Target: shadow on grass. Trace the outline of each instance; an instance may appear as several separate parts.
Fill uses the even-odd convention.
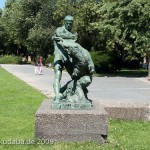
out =
[[[107,76],[110,77],[147,77],[148,75],[148,71],[143,69],[139,70],[123,70],[112,73],[108,74],[110,73],[105,74],[101,73],[103,74],[94,74],[94,76],[101,77]]]

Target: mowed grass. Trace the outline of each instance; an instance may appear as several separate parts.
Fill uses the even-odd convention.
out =
[[[99,74],[95,74],[95,76],[101,77],[105,76],[112,77],[118,77],[116,76],[123,77],[137,77],[135,78],[142,77],[147,77],[148,75],[148,70],[144,69],[134,70],[128,70],[124,69],[110,74],[101,74],[103,73]]]
[[[150,150],[150,122],[138,121],[125,121],[109,119],[108,139],[106,143],[100,145],[95,142],[75,143],[77,142],[67,143],[51,143],[47,142],[45,145],[39,142],[39,140],[35,138],[34,133],[35,117],[35,113],[45,97],[45,96],[40,93],[36,90],[29,86],[25,83],[7,72],[4,69],[0,68],[0,149],[21,150]],[[22,144],[14,144],[12,143],[17,141]],[[28,141],[25,145],[21,141]]]

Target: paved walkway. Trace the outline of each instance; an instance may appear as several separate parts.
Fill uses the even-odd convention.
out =
[[[117,77],[94,77],[93,80],[92,84],[88,87],[89,91],[88,97],[93,100],[97,100],[103,103],[115,104],[119,103],[146,104],[150,104],[150,82],[149,80],[148,82],[146,78],[137,78]],[[53,85],[54,74],[53,69],[43,68],[43,75],[35,75],[34,72],[34,66],[30,65],[1,65],[2,68],[13,74],[33,87],[39,90],[43,93],[48,97],[50,97],[54,96]],[[70,78],[67,72],[64,71],[63,74],[61,83],[62,85],[66,83]]]

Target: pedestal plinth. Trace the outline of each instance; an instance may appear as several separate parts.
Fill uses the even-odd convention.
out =
[[[108,126],[108,115],[104,109],[104,108],[100,106],[98,102],[93,102],[93,107],[89,110],[66,110],[52,109],[51,105],[52,101],[48,100],[44,100],[43,102],[36,113],[35,124],[35,134],[37,138],[42,139],[46,139],[55,142],[61,142],[59,141],[68,142],[78,142],[91,141],[95,141],[101,143],[107,138]]]

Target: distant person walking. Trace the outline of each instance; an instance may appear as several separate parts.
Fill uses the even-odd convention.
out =
[[[42,63],[43,59],[41,55],[39,61],[39,75],[42,75],[43,74],[43,70],[42,72],[43,68],[42,70],[43,64]]]
[[[38,75],[36,74],[42,75],[43,74],[43,70],[42,69],[43,65],[42,62],[43,58],[40,56],[39,60],[36,61],[35,66],[35,74]]]

